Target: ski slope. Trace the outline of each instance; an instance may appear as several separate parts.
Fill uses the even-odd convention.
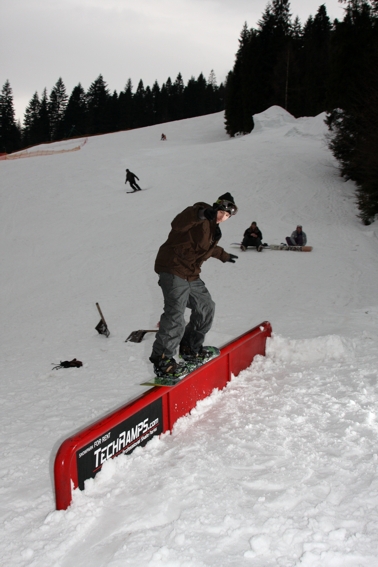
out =
[[[229,139],[225,132],[222,113],[140,129],[75,141],[82,149],[67,153],[68,141],[34,149],[51,154],[0,162],[1,220],[1,401],[0,424],[4,437],[1,463],[0,564],[9,567],[244,567],[378,567],[378,392],[377,379],[378,357],[378,223],[363,227],[357,217],[353,183],[343,181],[327,146],[324,116],[296,119],[277,106],[255,117],[255,129],[250,135]],[[280,251],[240,252],[235,264],[209,259],[201,272],[216,304],[216,317],[206,343],[220,346],[264,320],[270,320],[275,334],[268,342],[267,356],[258,358],[222,392],[215,392],[178,423],[172,434],[151,441],[145,448],[106,463],[98,477],[87,482],[85,492],[75,491],[73,503],[67,511],[55,512],[52,470],[56,451],[66,437],[145,391],[140,383],[153,375],[149,357],[154,336],[148,333],[140,344],[124,343],[131,330],[155,328],[162,310],[162,296],[153,267],[157,249],[167,236],[172,218],[185,207],[201,200],[211,203],[230,190],[239,208],[238,214],[223,224],[221,245],[228,251],[255,219],[266,243],[281,243],[300,222],[314,250],[309,254]],[[143,191],[128,196],[124,182],[126,166],[138,176]],[[99,318],[95,303],[101,306],[111,333],[109,340],[94,331]],[[53,364],[75,357],[83,362],[83,368],[52,370]],[[163,130],[168,141],[159,141]]]

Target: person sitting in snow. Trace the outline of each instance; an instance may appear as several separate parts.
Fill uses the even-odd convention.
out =
[[[306,233],[304,233],[302,229],[302,225],[297,225],[297,227],[295,231],[293,231],[290,237],[286,237],[286,241],[289,246],[305,246],[307,242],[307,238]]]
[[[141,190],[141,189],[135,180],[136,178],[139,182],[139,178],[133,173],[127,169],[126,170],[126,178],[125,183],[126,185],[128,181],[133,191],[136,191]]]
[[[250,227],[245,230],[243,240],[240,247],[242,251],[246,250],[248,246],[256,247],[257,251],[261,252],[263,248],[262,241],[263,236],[255,221],[253,221]]]
[[[164,309],[149,360],[153,363],[155,374],[159,376],[171,376],[181,372],[182,364],[177,363],[174,357],[178,348],[181,358],[185,361],[202,361],[208,357],[208,352],[203,344],[206,334],[211,328],[214,316],[215,304],[200,276],[202,263],[212,257],[221,261],[235,263],[236,256],[225,251],[218,243],[222,235],[219,225],[237,213],[237,207],[231,194],[225,193],[212,205],[202,202],[198,202],[186,208],[174,218],[171,224],[172,228],[165,243],[160,246],[155,262],[155,271],[159,276],[159,282],[164,298]],[[192,310],[189,321],[186,325],[184,315],[187,307]]]

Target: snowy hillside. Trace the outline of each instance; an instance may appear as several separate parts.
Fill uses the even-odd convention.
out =
[[[51,154],[0,162],[1,220],[1,424],[4,439],[0,470],[2,503],[1,518],[0,564],[9,567],[220,567],[378,567],[378,377],[378,230],[376,224],[364,227],[356,217],[353,183],[343,183],[325,141],[324,116],[296,119],[277,106],[255,117],[255,129],[250,135],[229,140],[225,132],[223,113],[136,130],[34,148]],[[75,431],[146,390],[139,383],[153,375],[149,358],[153,337],[148,333],[141,344],[124,343],[131,330],[155,328],[162,310],[162,296],[153,267],[157,249],[166,238],[174,215],[199,200],[211,203],[230,190],[239,208],[238,214],[222,225],[222,247],[240,256],[234,265],[210,259],[201,272],[217,306],[214,326],[206,343],[220,346],[266,319],[272,324],[274,333],[265,358],[259,358],[222,392],[216,392],[178,423],[173,433],[106,464],[84,492],[76,491],[71,508],[64,512],[55,512],[52,471],[55,454],[62,441]],[[314,250],[310,253],[240,250],[231,247],[255,219],[266,243],[281,243],[300,222]],[[138,175],[143,191],[130,195],[124,183],[126,167]],[[100,319],[94,303],[99,302],[112,335],[107,340],[93,329]],[[52,371],[52,363],[76,357],[84,363],[84,368]]]

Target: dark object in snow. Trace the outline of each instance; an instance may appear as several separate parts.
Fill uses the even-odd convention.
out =
[[[61,361],[59,365],[54,366],[54,370],[62,368],[79,367],[83,366],[83,363],[75,358],[70,361]]]
[[[157,332],[157,329],[153,330],[142,330],[132,331],[125,341],[125,342],[129,341],[139,343],[141,342],[145,334],[151,332]]]
[[[99,305],[96,301],[96,305],[98,310],[100,314],[101,319],[97,326],[95,328],[98,332],[99,334],[103,334],[107,336],[105,337],[109,337],[110,333],[103,315]]]

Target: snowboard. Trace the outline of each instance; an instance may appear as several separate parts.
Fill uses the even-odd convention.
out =
[[[279,245],[270,245],[269,244],[268,249],[275,250],[282,250],[297,251],[308,252],[312,251],[312,246],[296,246],[294,245],[290,246],[286,244],[281,244]]]
[[[290,246],[286,244],[274,245],[276,244],[272,244],[267,246],[263,246],[263,251],[264,249],[277,250],[282,250],[297,251],[308,252],[312,251],[313,247],[311,246]],[[234,243],[236,242],[230,244],[233,246],[238,246],[240,249],[241,243]],[[255,250],[255,247],[250,247],[246,249],[249,250]]]
[[[126,191],[126,193],[130,194],[135,193],[143,190],[141,188],[140,190]]]
[[[184,378],[192,372],[200,367],[205,365],[212,360],[220,355],[220,351],[217,347],[211,346],[205,347],[211,351],[211,355],[202,362],[189,362],[181,359],[181,363],[183,364],[183,369],[181,373],[177,375],[173,376],[167,376],[161,377],[155,376],[154,380],[149,381],[141,383],[141,385],[146,386],[151,386],[170,387],[174,386],[180,382]]]

